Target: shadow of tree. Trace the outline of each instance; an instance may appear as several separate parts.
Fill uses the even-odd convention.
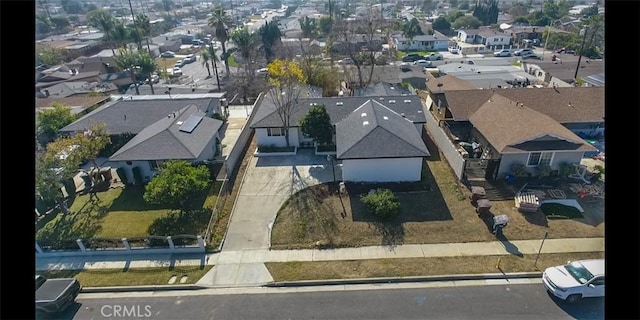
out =
[[[404,244],[404,236],[405,234],[403,225],[401,223],[389,221],[374,221],[369,224],[374,228],[380,233],[381,237],[381,245],[389,246],[393,247]]]
[[[203,234],[208,224],[210,218],[211,212],[208,210],[200,208],[201,209],[188,210],[182,211],[178,210],[174,210],[164,217],[155,220],[148,228],[148,234],[159,236],[167,236],[181,234],[187,234],[196,235]]]

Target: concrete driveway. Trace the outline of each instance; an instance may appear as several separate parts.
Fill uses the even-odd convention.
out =
[[[295,192],[316,184],[332,181],[333,177],[331,162],[327,160],[326,156],[317,156],[311,149],[301,149],[296,156],[255,157],[251,159],[241,185],[231,217],[230,223],[223,246],[221,251],[235,251],[261,249],[268,249],[270,245],[270,231],[278,211],[284,202]],[[341,173],[340,166],[335,166],[336,179],[341,179]]]

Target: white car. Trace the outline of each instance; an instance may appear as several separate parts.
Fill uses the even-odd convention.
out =
[[[512,55],[511,50],[507,49],[502,49],[502,50],[494,52],[494,56],[497,57],[508,57]]]
[[[423,59],[426,60],[432,61],[437,60],[443,60],[443,55],[439,53],[432,52],[427,55],[424,56]]]
[[[573,261],[565,265],[547,268],[543,273],[542,280],[547,290],[560,299],[573,303],[578,301],[582,298],[591,297],[604,297],[605,293],[605,266],[604,259],[592,259],[586,260]]]
[[[432,62],[427,60],[422,59],[420,60],[414,61],[413,64],[414,65],[426,67],[430,67],[432,64]]]
[[[196,61],[196,55],[194,54],[189,54],[183,59],[183,63],[191,63]]]
[[[182,76],[183,74],[182,70],[181,69],[181,68],[176,66],[176,67],[173,68],[173,75],[178,76]]]
[[[523,49],[518,49],[513,52],[514,55],[519,56],[523,56],[529,54],[534,54],[533,50],[530,48],[521,48]]]

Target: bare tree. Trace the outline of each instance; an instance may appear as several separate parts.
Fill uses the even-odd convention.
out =
[[[270,85],[269,94],[271,100],[275,106],[276,112],[282,123],[287,148],[290,146],[289,131],[291,124],[291,118],[293,114],[298,106],[298,100],[302,92],[304,83],[304,77],[301,68],[294,62],[290,60],[283,60],[277,59],[267,65]]]

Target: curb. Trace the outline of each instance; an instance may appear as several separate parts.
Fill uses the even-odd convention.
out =
[[[516,273],[504,274],[500,273],[488,274],[469,274],[453,275],[417,277],[400,277],[378,278],[339,279],[325,280],[286,281],[267,283],[264,287],[298,287],[309,286],[332,285],[372,284],[397,283],[420,282],[452,281],[475,280],[486,280],[538,278],[542,277],[542,272],[524,272],[522,273]]]
[[[195,290],[208,289],[209,287],[202,286],[198,285],[150,285],[146,286],[121,286],[99,287],[84,287],[81,289],[81,293],[97,293],[120,292],[137,292],[160,291],[185,290]]]

